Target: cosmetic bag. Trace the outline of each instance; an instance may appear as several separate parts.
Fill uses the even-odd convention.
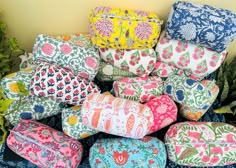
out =
[[[235,126],[220,122],[182,122],[173,125],[169,128],[165,135],[165,142],[169,159],[179,165],[199,167],[224,166],[234,164],[236,163],[236,128]]]
[[[82,123],[81,106],[72,106],[74,107],[67,108],[63,108],[62,111],[62,129],[65,134],[75,139],[83,139],[88,137],[99,132],[94,129],[92,129],[86,126]]]
[[[156,54],[154,50],[155,49],[142,49],[138,50],[132,49],[134,50],[126,49],[115,49],[109,48],[107,49],[99,48],[100,56],[104,61],[117,67],[123,70],[125,70],[133,73],[138,76],[142,77],[146,77],[147,76],[151,73],[154,68],[156,61]]]
[[[99,58],[98,51],[93,47],[94,48],[81,47],[70,42],[66,42],[46,35],[40,34],[36,39],[33,49],[33,60],[35,64],[39,64],[41,62],[47,62],[52,64],[56,64],[62,67],[69,69],[76,75],[80,75],[81,77],[86,78],[90,80],[93,80],[97,73],[100,61],[100,56]]]
[[[207,48],[200,45],[193,44],[168,38],[165,33],[161,33],[160,39],[156,47],[157,56],[159,61],[166,63],[171,63],[180,69],[186,70],[195,76],[202,78],[208,75],[217,70],[225,59],[227,54],[227,51],[225,50],[221,52],[217,52]]]
[[[29,69],[33,69],[37,66],[33,63],[33,58],[32,53],[25,52],[25,53],[19,56],[20,60],[20,62],[19,69],[22,70]]]
[[[174,75],[168,77],[165,81],[164,88],[164,93],[171,97],[174,101],[182,105],[185,105],[195,109],[203,110],[207,110],[210,106],[212,103],[212,97],[211,92],[208,87],[205,86],[200,82],[184,76]]]
[[[91,12],[89,22],[89,29],[92,43],[98,47],[103,48],[131,49],[151,48],[155,46],[157,42],[161,29],[162,22],[155,13],[137,10],[122,9],[106,7],[95,7]]]
[[[62,111],[63,103],[55,99],[54,99],[47,97],[43,97],[30,95],[24,97],[19,100],[15,100],[8,108],[5,113],[6,115],[4,116],[7,121],[13,125],[19,124],[18,123],[22,120],[38,120],[52,116],[57,114],[61,112]]]
[[[210,107],[210,106],[206,109],[200,109],[191,107],[188,105],[180,105],[179,107],[179,111],[182,116],[189,120],[198,121],[207,111]],[[200,82],[200,83],[209,90],[209,97],[208,99],[210,104],[214,104],[213,103],[217,97],[219,92],[219,88],[215,83],[214,81],[208,80],[204,80]]]
[[[108,168],[109,167],[127,167],[131,168],[135,167],[144,168],[150,167],[161,168],[165,168],[167,157],[166,153],[165,146],[162,141],[154,137],[146,136],[144,138],[140,139],[120,138],[98,139],[93,145],[90,149],[90,154],[89,161],[91,168],[104,167]]]
[[[115,97],[113,96],[100,94],[91,94],[87,96],[82,106],[81,115],[82,113],[82,120],[85,125],[96,130],[110,134],[137,139],[142,138],[147,134],[150,128],[153,124],[153,115],[151,111],[148,107],[137,102]]]
[[[160,96],[163,92],[163,82],[161,78],[156,76],[152,76],[154,77],[143,77],[145,78],[138,77],[128,78],[124,78],[120,80],[114,81],[113,85],[113,89],[116,97],[124,98],[130,100],[137,101],[141,103],[147,102],[148,101],[156,97]]]
[[[81,144],[76,140],[67,136],[62,133],[43,124],[30,120],[22,120],[19,124],[14,127],[10,132],[10,134],[7,139],[7,144],[9,148],[17,154],[33,163],[42,168],[56,168],[60,167],[67,168],[77,168],[82,158],[83,149]]]
[[[166,32],[168,37],[176,40],[183,41],[204,46],[218,52],[221,52],[226,49],[230,42],[234,40],[236,36],[236,14],[235,14],[228,10],[217,8],[207,5],[183,1],[179,1],[174,3],[171,9],[166,25]]]
[[[177,120],[177,115],[178,109],[174,101],[167,95],[162,95],[148,101],[148,102],[144,104],[149,107],[151,110],[153,114],[154,119],[154,123],[149,132],[150,134],[155,132],[169,125]]]
[[[137,76],[133,73],[125,70],[123,70],[115,66],[104,61],[101,61],[99,65],[98,74],[97,72],[96,78],[100,81],[112,81],[119,80],[125,77],[133,77]]]
[[[33,73],[32,69],[26,69],[24,70],[18,71],[14,73],[9,74],[3,77],[0,81],[0,85],[3,90],[3,92],[4,96],[8,99],[12,99],[17,100],[20,98],[20,90],[17,84],[17,82],[21,82],[25,87],[25,89],[29,90],[31,78]]]
[[[91,93],[95,93],[100,92],[100,89],[93,82],[75,75],[71,72],[59,66],[47,63],[42,63],[37,66],[37,67],[32,77],[30,85],[30,90],[33,95],[40,96],[55,98],[55,99],[59,100],[68,104],[77,105],[81,105],[87,95]]]

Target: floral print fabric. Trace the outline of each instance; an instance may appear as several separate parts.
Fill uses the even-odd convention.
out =
[[[206,166],[221,166],[228,165],[236,163],[236,128],[233,126],[225,123],[215,122],[182,122],[171,126],[167,132],[165,136],[165,142],[169,159],[175,162],[180,165],[205,167]]]
[[[152,99],[145,104],[147,106],[150,108],[153,114],[154,118],[154,123],[150,130],[150,134],[159,130],[169,125],[177,120],[177,114],[178,110],[176,105],[172,99],[167,95],[162,95],[153,99]]]
[[[7,144],[9,148],[22,157],[30,161],[40,167],[45,168],[56,168],[60,167],[67,168],[77,168],[81,160],[83,151],[82,146],[78,141],[71,138],[65,135],[61,132],[55,130],[43,124],[34,121],[28,120],[24,120],[11,130],[10,134],[7,139]]]
[[[50,116],[55,115],[61,112],[61,106],[59,101],[58,100],[45,97],[38,97],[30,95],[29,95],[20,100],[16,100],[13,102],[5,113],[10,113],[7,115],[5,115],[5,119],[11,123],[12,125],[16,125],[17,124],[22,120],[24,119],[27,120],[33,119],[34,120],[39,120]]]
[[[210,106],[206,109],[202,109],[194,108],[188,105],[180,105],[179,111],[181,115],[190,120],[198,121],[196,120],[198,120],[206,113]],[[201,80],[201,84],[209,90],[209,93],[210,95],[208,99],[210,104],[214,104],[213,103],[218,95],[219,91],[219,87],[216,85],[214,81],[207,80],[203,80],[202,82]]]
[[[137,139],[142,138],[147,134],[150,128],[153,124],[153,115],[149,108],[144,105],[137,103],[137,102],[115,97],[109,95],[97,94],[91,94],[86,97],[86,99],[82,105],[82,109],[81,114],[82,112],[83,123],[87,126],[94,129],[111,134],[120,136],[133,138]]]
[[[30,85],[30,89],[31,93],[37,96],[42,96],[54,98],[63,102],[74,105],[81,105],[84,100],[88,94],[100,92],[99,88],[91,81],[88,81],[88,80],[75,75],[71,72],[66,69],[59,67],[59,66],[46,63],[41,63],[41,64],[37,66],[36,70],[32,77]]]
[[[135,77],[136,75],[134,73],[126,71],[127,70],[123,70],[113,65],[103,61],[101,61],[99,65],[99,69],[97,74],[96,77],[99,81],[113,81],[121,79],[125,77]]]
[[[164,32],[161,36],[159,41],[156,47],[157,57],[158,60],[165,63],[169,63],[173,65],[182,70],[188,71],[191,74],[200,78],[202,78],[217,70],[224,60],[226,56],[227,52],[226,51],[218,52],[213,51],[207,48],[200,45],[190,44],[192,43],[187,43],[168,38]]]
[[[90,136],[99,132],[86,126],[82,123],[81,107],[79,106],[74,106],[69,108],[64,108],[62,111],[62,128],[64,133],[69,136],[76,139],[82,139]]]
[[[111,48],[107,49],[101,48],[99,49],[101,58],[105,61],[123,70],[131,72],[137,75],[137,76],[144,77],[148,76],[152,71],[154,68],[156,61],[156,54],[154,50],[152,49],[142,49],[138,50],[122,49],[113,49]]]
[[[114,91],[116,97],[124,98],[129,100],[138,101],[141,103],[147,102],[148,101],[156,97],[161,95],[163,92],[163,82],[161,78],[159,77],[154,76],[152,77],[148,77],[140,78],[142,77],[125,78],[118,80],[113,83],[113,87]]]
[[[47,62],[52,64],[56,64],[62,67],[69,69],[75,74],[88,79],[93,80],[97,73],[100,61],[100,58],[96,49],[95,48],[91,48],[81,47],[77,45],[72,44],[72,43],[59,40],[49,36],[43,35],[39,35],[36,39],[36,41],[33,48],[33,59],[36,64],[38,64],[41,62]]]
[[[132,10],[128,10],[115,8],[103,7],[96,7],[91,11],[89,23],[89,29],[92,43],[98,47],[103,48],[131,49],[151,48],[156,45],[161,29],[162,21],[158,18],[156,14],[144,11]]]
[[[159,139],[149,136],[145,136],[144,138],[137,140],[138,139],[121,138],[99,139],[94,144],[90,149],[90,154],[89,161],[91,168],[112,167],[122,167],[137,168],[135,167],[144,168],[148,167],[153,168],[165,168],[166,161],[166,157],[165,145]]]
[[[18,81],[23,83],[25,86],[25,88],[29,90],[31,77],[32,77],[32,69],[25,69],[27,70],[22,70],[17,72],[6,75],[5,77],[0,80],[0,86],[1,86],[3,90],[3,94],[4,94],[6,98],[10,99],[14,99],[16,100],[20,98],[20,94],[19,96],[20,91],[17,84]]]
[[[172,75],[166,79],[164,87],[164,93],[170,96],[174,101],[179,103],[183,105],[186,105],[192,108],[205,110],[209,108],[209,107],[212,103],[211,96],[212,98],[211,92],[208,88],[201,83],[193,79],[182,76],[176,75]]]
[[[33,58],[32,53],[29,53],[25,52],[24,54],[19,56],[20,58],[20,62],[19,69],[22,70],[28,69],[32,69],[37,66],[33,63]]]
[[[236,28],[235,30],[236,22],[236,14],[235,14],[228,10],[213,7],[208,5],[180,1],[175,3],[174,3],[171,10],[167,21],[166,28],[167,35],[169,38],[192,43],[195,44],[199,44],[206,47],[218,52],[221,52],[226,49],[229,44],[236,36]]]

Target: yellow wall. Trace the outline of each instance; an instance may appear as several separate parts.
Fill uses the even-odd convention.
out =
[[[161,19],[166,19],[170,10],[171,6],[176,0],[65,0],[0,0],[0,9],[2,12],[2,19],[6,22],[8,26],[9,36],[13,36],[16,37],[22,48],[28,51],[31,51],[35,39],[37,35],[42,33],[51,34],[60,34],[80,32],[88,32],[88,21],[89,13],[91,9],[97,6],[105,6],[135,9],[151,11],[157,13]],[[192,0],[192,2],[199,2],[217,7],[219,7],[230,10],[236,13],[236,1],[232,0]],[[234,41],[229,48],[229,60],[236,55],[236,41]]]

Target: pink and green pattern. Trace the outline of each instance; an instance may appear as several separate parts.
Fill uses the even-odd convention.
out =
[[[105,61],[123,70],[131,72],[135,74],[140,77],[145,77],[149,75],[152,71],[154,68],[156,61],[156,54],[154,50],[155,49],[142,49],[138,50],[122,49],[114,49],[110,48],[108,49],[100,48],[99,50],[101,58]]]
[[[36,39],[36,41],[33,48],[33,59],[36,64],[38,64],[41,62],[47,62],[53,64],[57,64],[58,66],[66,68],[71,70],[75,75],[79,75],[84,78],[86,78],[90,80],[94,79],[97,73],[100,61],[100,57],[99,57],[97,49],[93,48],[91,48],[81,47],[70,42],[67,42],[59,40],[50,36],[40,34]]]
[[[81,105],[85,99],[88,94],[100,92],[99,88],[91,81],[88,80],[80,77],[81,76],[75,76],[72,72],[60,67],[56,65],[45,63],[40,63],[42,64],[38,65],[32,77],[30,85],[30,89],[31,93],[37,96],[42,96],[54,98],[63,102],[74,105]]]
[[[165,168],[167,158],[166,154],[165,145],[158,139],[154,137],[146,136],[144,138],[140,139],[121,138],[99,139],[96,141],[90,149],[90,154],[89,161],[91,168],[111,168],[115,167],[118,168],[134,168],[138,167],[143,168]]]
[[[154,119],[154,123],[149,132],[150,134],[155,132],[169,125],[177,120],[177,115],[178,109],[176,105],[172,99],[167,95],[162,95],[160,96],[155,98],[147,102],[145,105],[149,107],[151,110],[153,114]]]
[[[195,76],[202,78],[217,70],[224,60],[226,56],[227,52],[226,50],[219,52],[214,51],[199,45],[187,43],[168,38],[165,33],[166,32],[163,32],[160,37],[160,39],[156,47],[157,56],[159,61],[166,63],[171,63],[175,65],[177,67],[183,70],[186,70]]]
[[[83,149],[81,143],[71,138],[58,131],[51,128],[43,124],[30,120],[24,120],[13,128],[10,132],[10,134],[7,139],[7,144],[9,148],[17,154],[33,163],[42,168],[77,168],[82,158]]]
[[[33,63],[33,58],[32,53],[25,52],[25,53],[19,56],[20,58],[20,62],[19,69],[21,70],[28,69],[32,69],[37,66]]]
[[[153,124],[153,115],[151,111],[148,107],[137,102],[115,97],[110,95],[98,94],[89,94],[82,105],[82,112],[81,110],[83,124],[89,127],[97,130],[102,132],[106,132],[106,133],[120,136],[133,138],[137,139],[142,138],[149,132],[150,128]]]
[[[154,77],[142,77],[144,78],[138,77],[124,78],[113,83],[114,92],[116,97],[124,98],[130,100],[137,101],[143,103],[148,101],[156,97],[161,95],[163,92],[163,82],[161,78],[156,76],[152,76]]]
[[[236,163],[236,127],[225,123],[215,122],[182,122],[171,126],[167,132],[165,136],[165,142],[169,159],[176,163],[180,165],[201,167],[216,166],[224,166],[234,164]]]

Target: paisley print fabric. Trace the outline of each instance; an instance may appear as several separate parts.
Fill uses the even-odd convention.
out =
[[[36,39],[36,41],[33,48],[33,59],[36,64],[38,64],[41,62],[47,62],[52,64],[56,64],[59,66],[69,69],[76,75],[80,75],[81,77],[93,80],[97,73],[100,61],[100,58],[96,49],[95,48],[91,48],[81,47],[72,43],[63,41],[53,38],[53,37],[41,34]]]
[[[170,160],[180,165],[191,166],[205,167],[212,166],[221,166],[228,165],[236,163],[236,128],[233,126],[225,123],[215,122],[183,122],[172,125],[167,132],[165,136],[165,142],[167,149],[168,156]]]
[[[152,76],[154,77],[148,77],[140,78],[142,77],[125,78],[118,80],[113,83],[113,89],[116,97],[124,98],[130,100],[139,101],[137,102],[143,103],[148,101],[156,97],[161,95],[163,92],[163,82],[161,78],[160,77],[156,77]]]
[[[166,33],[169,38],[192,43],[195,44],[199,44],[206,47],[218,52],[225,50],[230,43],[236,36],[236,14],[232,13],[231,11],[206,5],[189,2],[177,1],[179,2],[174,3],[170,12],[166,25]]]
[[[137,102],[115,97],[109,95],[97,94],[91,94],[86,97],[86,99],[82,105],[82,120],[85,125],[96,130],[119,136],[128,137],[137,139],[142,138],[148,133],[150,128],[153,124],[153,115],[149,108],[144,105],[140,104]]]
[[[104,61],[101,61],[99,65],[98,74],[97,72],[96,78],[100,81],[113,81],[121,79],[125,77],[133,77],[137,76],[133,73],[125,70],[123,70],[115,66]]]
[[[158,43],[156,47],[157,57],[158,60],[165,63],[170,63],[179,68],[180,69],[184,70],[189,72],[195,76],[202,78],[217,70],[224,60],[226,56],[227,52],[228,51],[217,52],[202,46],[188,43],[168,38],[164,32],[163,32]]]
[[[35,120],[39,120],[51,116],[55,115],[61,112],[62,111],[61,108],[63,106],[58,100],[49,98],[47,97],[41,97],[30,95],[29,95],[20,100],[16,100],[13,102],[5,113],[9,115],[5,115],[5,119],[13,125],[15,125],[19,123],[22,119],[27,120],[31,120],[31,119]]]
[[[58,167],[71,168],[76,168],[80,163],[82,156],[83,151],[82,146],[79,142],[65,135],[61,132],[55,130],[43,124],[34,121],[28,120],[24,120],[11,130],[10,134],[7,139],[7,144],[9,148],[22,157],[30,161],[40,167],[45,168],[54,168]]]
[[[149,75],[152,71],[154,68],[156,61],[156,54],[154,50],[155,49],[142,49],[138,50],[122,49],[111,49],[113,48],[105,49],[101,48],[99,49],[101,58],[105,61],[123,70],[131,72],[140,77],[145,77]]]
[[[152,127],[151,128],[149,133],[152,133],[157,131],[169,125],[177,120],[177,114],[178,110],[176,105],[172,99],[167,95],[162,95],[153,99],[144,104],[150,108],[153,114],[154,119],[154,123]]]
[[[99,131],[97,131],[86,126],[82,123],[81,107],[79,106],[75,106],[68,108],[64,108],[62,111],[62,128],[64,133],[69,136],[76,139],[81,139],[86,138],[92,135],[97,133]]]
[[[26,89],[28,89],[29,91],[31,76],[32,78],[32,73],[33,73],[32,69],[27,69],[12,73],[5,76],[0,81],[0,86],[1,86],[3,90],[3,94],[4,94],[6,98],[11,99],[13,99],[18,100],[20,97],[20,91],[17,84],[18,81],[24,84]]]
[[[99,88],[91,81],[89,81],[86,79],[79,77],[81,76],[76,76],[71,72],[66,69],[59,67],[59,66],[46,63],[40,63],[42,64],[38,65],[32,77],[30,85],[30,90],[33,95],[53,98],[69,104],[76,105],[81,105],[87,95],[91,93],[95,93],[100,92]]]
[[[146,136],[144,138],[137,140],[138,139],[120,138],[100,139],[96,141],[90,150],[90,154],[89,161],[91,168],[106,167],[106,168],[110,167],[118,167],[137,168],[135,167],[143,168],[150,167],[161,168],[165,168],[166,160],[166,154],[165,145],[158,139],[154,137]]]
[[[92,43],[98,47],[103,48],[131,49],[151,48],[156,45],[161,29],[162,22],[155,13],[152,13],[144,11],[124,9],[113,8],[105,7],[95,7],[91,12],[89,22],[89,29]]]

